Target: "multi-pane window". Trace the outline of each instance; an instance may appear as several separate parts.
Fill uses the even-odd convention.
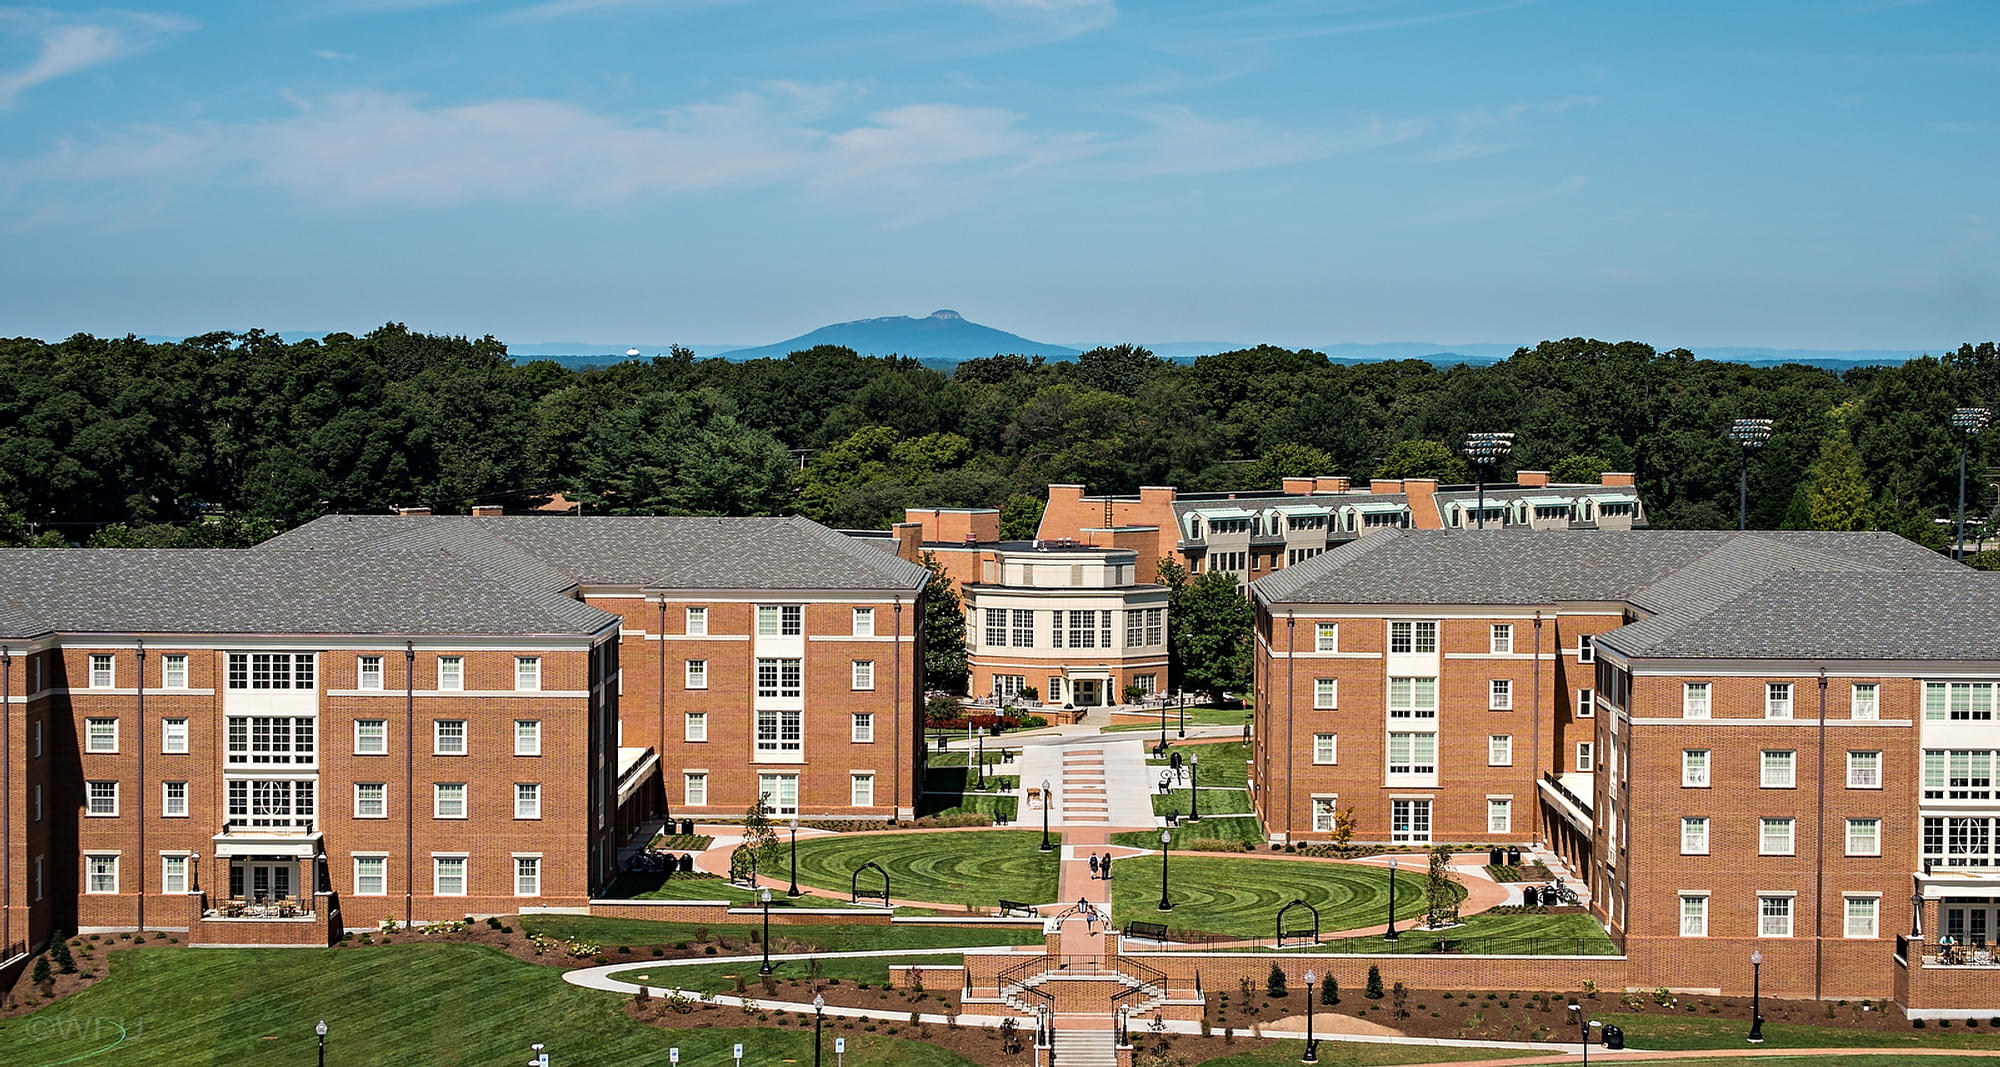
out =
[[[1427,654],[1437,652],[1437,623],[1433,621],[1391,621],[1390,626],[1390,652]]]
[[[1511,798],[1489,798],[1487,802],[1488,812],[1488,834],[1511,834]]]
[[[684,668],[684,685],[686,689],[695,690],[700,690],[708,688],[707,667],[707,660],[686,660]]]
[[[1683,751],[1683,787],[1707,788],[1710,784],[1709,764],[1710,760],[1710,749],[1688,749]]]
[[[875,663],[871,660],[854,660],[851,665],[851,688],[856,691],[868,691],[874,689],[874,673]]]
[[[790,816],[798,813],[798,776],[793,774],[777,775],[759,775],[759,792],[760,802],[768,814]]]
[[[521,897],[535,897],[540,895],[540,857],[524,856],[513,857],[515,895]]]
[[[1315,652],[1338,652],[1338,623],[1328,622],[1315,623]]]
[[[803,607],[798,605],[760,605],[757,610],[758,635],[770,637],[785,636],[800,636],[803,632]]]
[[[1879,925],[1878,918],[1880,898],[1872,896],[1852,895],[1844,897],[1844,937],[1859,939],[1871,939],[1878,936]]]
[[[1873,750],[1850,750],[1847,754],[1847,788],[1875,789],[1881,787],[1881,752]]]
[[[705,772],[684,772],[684,793],[683,804],[689,806],[703,806],[707,805],[706,792],[707,776]]]
[[[1072,610],[1068,612],[1068,648],[1100,648],[1100,635],[1103,647],[1111,647],[1110,611]],[[1062,618],[1063,612],[1056,612],[1058,619]]]
[[[185,754],[189,752],[189,728],[187,719],[177,717],[162,720],[162,752],[166,754]]]
[[[685,609],[685,633],[690,636],[706,636],[708,632],[708,609],[704,606],[690,606]]]
[[[1680,935],[1684,937],[1706,937],[1708,928],[1708,910],[1709,898],[1707,894],[1686,893],[1680,895]]]
[[[1146,612],[1146,638],[1145,645],[1150,646],[1159,646],[1165,644],[1165,628],[1166,608],[1148,608]]]
[[[229,653],[226,662],[226,686],[233,690],[266,690],[313,689],[315,682],[315,656],[310,653]]]
[[[1034,646],[1034,612],[1030,609],[1011,609],[1010,639],[1009,644],[1013,647],[1029,648]]]
[[[850,804],[855,807],[872,807],[874,803],[874,775],[870,773],[855,773],[850,776]]]
[[[86,877],[86,892],[92,894],[116,894],[119,889],[119,856],[114,853],[89,853],[85,855]]]
[[[1594,716],[1595,701],[1593,689],[1580,689],[1577,694],[1577,704],[1576,717],[1581,718],[1590,718]]]
[[[519,719],[514,722],[515,741],[514,754],[518,756],[541,756],[541,721],[537,719]]]
[[[94,653],[89,655],[89,687],[94,689],[113,688],[115,683],[114,657],[110,654],[100,654]]]
[[[465,755],[468,750],[467,721],[460,719],[434,719],[434,755]]]
[[[1001,608],[984,608],[985,642],[989,646],[1004,647],[1007,643],[1007,630],[1008,610]]]
[[[756,717],[755,749],[761,753],[797,753],[802,751],[802,713],[795,711],[757,711]]]
[[[852,625],[851,630],[852,636],[861,637],[872,637],[875,633],[875,612],[873,607],[857,607],[852,610]]]
[[[1437,713],[1437,679],[1433,677],[1412,677],[1400,678],[1392,677],[1389,681],[1389,697],[1388,706],[1390,718],[1435,718]]]
[[[385,856],[357,856],[353,858],[354,872],[354,891],[357,896],[375,896],[386,895],[387,890],[386,875],[387,861]]]
[[[1879,703],[1880,687],[1878,683],[1855,683],[1851,690],[1850,713],[1852,719],[1861,720],[1875,720],[1879,718]]]
[[[1335,828],[1338,817],[1338,797],[1313,797],[1313,832],[1331,833]]]
[[[1326,710],[1338,708],[1338,680],[1334,678],[1316,678],[1314,682],[1314,709],[1319,710]]]
[[[539,783],[516,783],[514,789],[514,818],[519,819],[541,819],[541,788]]]
[[[1881,854],[1881,820],[1876,818],[1848,818],[1846,822],[1846,854],[1852,856],[1875,856]]]
[[[374,782],[356,782],[354,786],[354,817],[360,819],[373,819],[386,818],[386,783]]]
[[[86,751],[92,753],[116,753],[118,749],[119,730],[117,718],[88,718],[86,722]]]
[[[1709,853],[1709,819],[1704,816],[1691,816],[1681,818],[1681,853],[1687,855],[1704,855]]]
[[[188,689],[188,655],[180,653],[174,654],[164,654],[161,659],[162,667],[162,684],[165,689]]]
[[[363,690],[380,690],[384,688],[384,659],[378,655],[364,655],[357,658],[357,688]]]
[[[1489,710],[1512,710],[1512,684],[1510,679],[1491,679],[1489,683]]]
[[[1791,719],[1793,715],[1793,683],[1766,683],[1765,719]]]
[[[1437,735],[1429,733],[1391,732],[1388,737],[1389,745],[1388,773],[1394,775],[1431,775],[1436,773],[1436,747]]]
[[[1796,783],[1796,752],[1792,750],[1763,750],[1761,754],[1760,786],[1764,788],[1793,788]]]
[[[1428,843],[1431,838],[1431,801],[1427,799],[1392,799],[1391,833],[1392,843]]]
[[[316,720],[310,717],[264,716],[231,716],[226,721],[226,763],[241,765],[262,765],[309,764],[314,762],[316,750],[315,738]]]
[[[1508,734],[1489,736],[1489,766],[1512,766],[1512,735]]]
[[[690,742],[706,742],[708,738],[708,714],[704,712],[685,712],[684,740]]]
[[[756,662],[757,697],[771,698],[796,698],[802,696],[802,661],[794,658],[759,658]]]
[[[1995,684],[1991,682],[1930,682],[1925,685],[1924,716],[1926,720],[1989,721],[1994,718],[1995,698]]]
[[[1760,895],[1758,899],[1759,913],[1759,923],[1758,936],[1763,937],[1791,937],[1793,933],[1793,910],[1794,898],[1789,895]]]
[[[1574,769],[1578,772],[1590,772],[1594,766],[1594,744],[1590,742],[1578,742],[1575,747],[1575,762]]]
[[[2000,865],[2000,857],[1994,850],[1995,835],[1994,818],[1982,817],[1923,817],[1922,822],[1921,856],[1929,863],[1951,867],[1984,867]]]
[[[874,739],[873,713],[853,713],[851,727],[851,743],[873,743]]]
[[[1337,734],[1331,733],[1315,733],[1313,737],[1313,763],[1321,765],[1331,765],[1337,763]]]
[[[1711,682],[1689,682],[1683,684],[1683,701],[1682,718],[1687,719],[1706,719],[1711,717]]]
[[[461,656],[440,656],[437,663],[437,689],[448,691],[458,691],[464,689],[464,662]]]
[[[1590,664],[1594,662],[1594,639],[1592,635],[1583,634],[1578,637],[1577,657],[1579,664]]]
[[[267,829],[303,829],[312,827],[315,813],[316,785],[312,779],[273,779],[267,780],[231,779],[226,782],[226,812],[231,823],[238,828]]]
[[[541,679],[541,659],[537,657],[523,657],[515,657],[515,689],[521,691],[538,691],[542,688]]]
[[[1993,781],[1996,753],[1991,750],[1927,750],[1923,754],[1923,799],[1985,800],[1994,798]]]
[[[187,855],[162,855],[162,891],[169,894],[186,893],[188,889],[187,868]]]
[[[189,813],[188,792],[188,783],[184,781],[167,781],[162,783],[162,816],[167,817],[187,817]]]
[[[433,858],[434,872],[434,894],[440,896],[466,896],[466,858],[462,856],[451,857],[438,856]]]
[[[1490,626],[1489,643],[1489,653],[1496,655],[1511,654],[1513,650],[1513,626],[1509,624],[1494,624]]]
[[[434,818],[443,819],[464,819],[467,815],[466,783],[434,783]]]
[[[1791,855],[1794,851],[1794,841],[1795,819],[1791,817],[1766,817],[1760,819],[1760,855]]]
[[[356,755],[381,755],[387,752],[386,719],[358,719],[355,723],[355,743],[354,750]]]

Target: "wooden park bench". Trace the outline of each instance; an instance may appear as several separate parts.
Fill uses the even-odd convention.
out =
[[[1002,916],[1013,916],[1017,914],[1031,915],[1035,913],[1032,905],[1003,898],[998,901],[999,908]]]
[[[1133,921],[1127,923],[1124,928],[1124,936],[1128,938],[1140,938],[1165,943],[1168,936],[1168,929],[1164,924],[1144,921]]]

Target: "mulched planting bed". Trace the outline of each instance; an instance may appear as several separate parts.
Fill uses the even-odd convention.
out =
[[[74,973],[61,973],[55,958],[50,959],[50,982],[45,986],[37,985],[32,979],[35,964],[32,959],[16,984],[0,1001],[0,1018],[26,1014],[94,985],[105,977],[109,970],[111,953],[135,947],[160,948],[184,947],[184,934],[96,934],[67,938],[66,943],[75,966]]]

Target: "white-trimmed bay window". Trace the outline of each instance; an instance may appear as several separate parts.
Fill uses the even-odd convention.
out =
[[[1433,677],[1391,677],[1389,681],[1388,715],[1391,719],[1404,718],[1435,718],[1437,713],[1437,679]]]
[[[784,754],[795,755],[802,752],[803,744],[802,712],[762,710],[755,713],[755,749],[758,754]]]
[[[1388,762],[1387,773],[1394,775],[1436,775],[1436,749],[1437,735],[1431,733],[1391,732],[1388,736]]]

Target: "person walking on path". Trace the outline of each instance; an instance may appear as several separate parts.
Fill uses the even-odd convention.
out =
[[[1100,863],[1098,855],[1093,853],[1089,855],[1089,866],[1091,878],[1095,880],[1099,877]]]
[[[1103,879],[1108,881],[1111,877],[1111,857],[1108,852],[1103,854],[1101,866]]]

